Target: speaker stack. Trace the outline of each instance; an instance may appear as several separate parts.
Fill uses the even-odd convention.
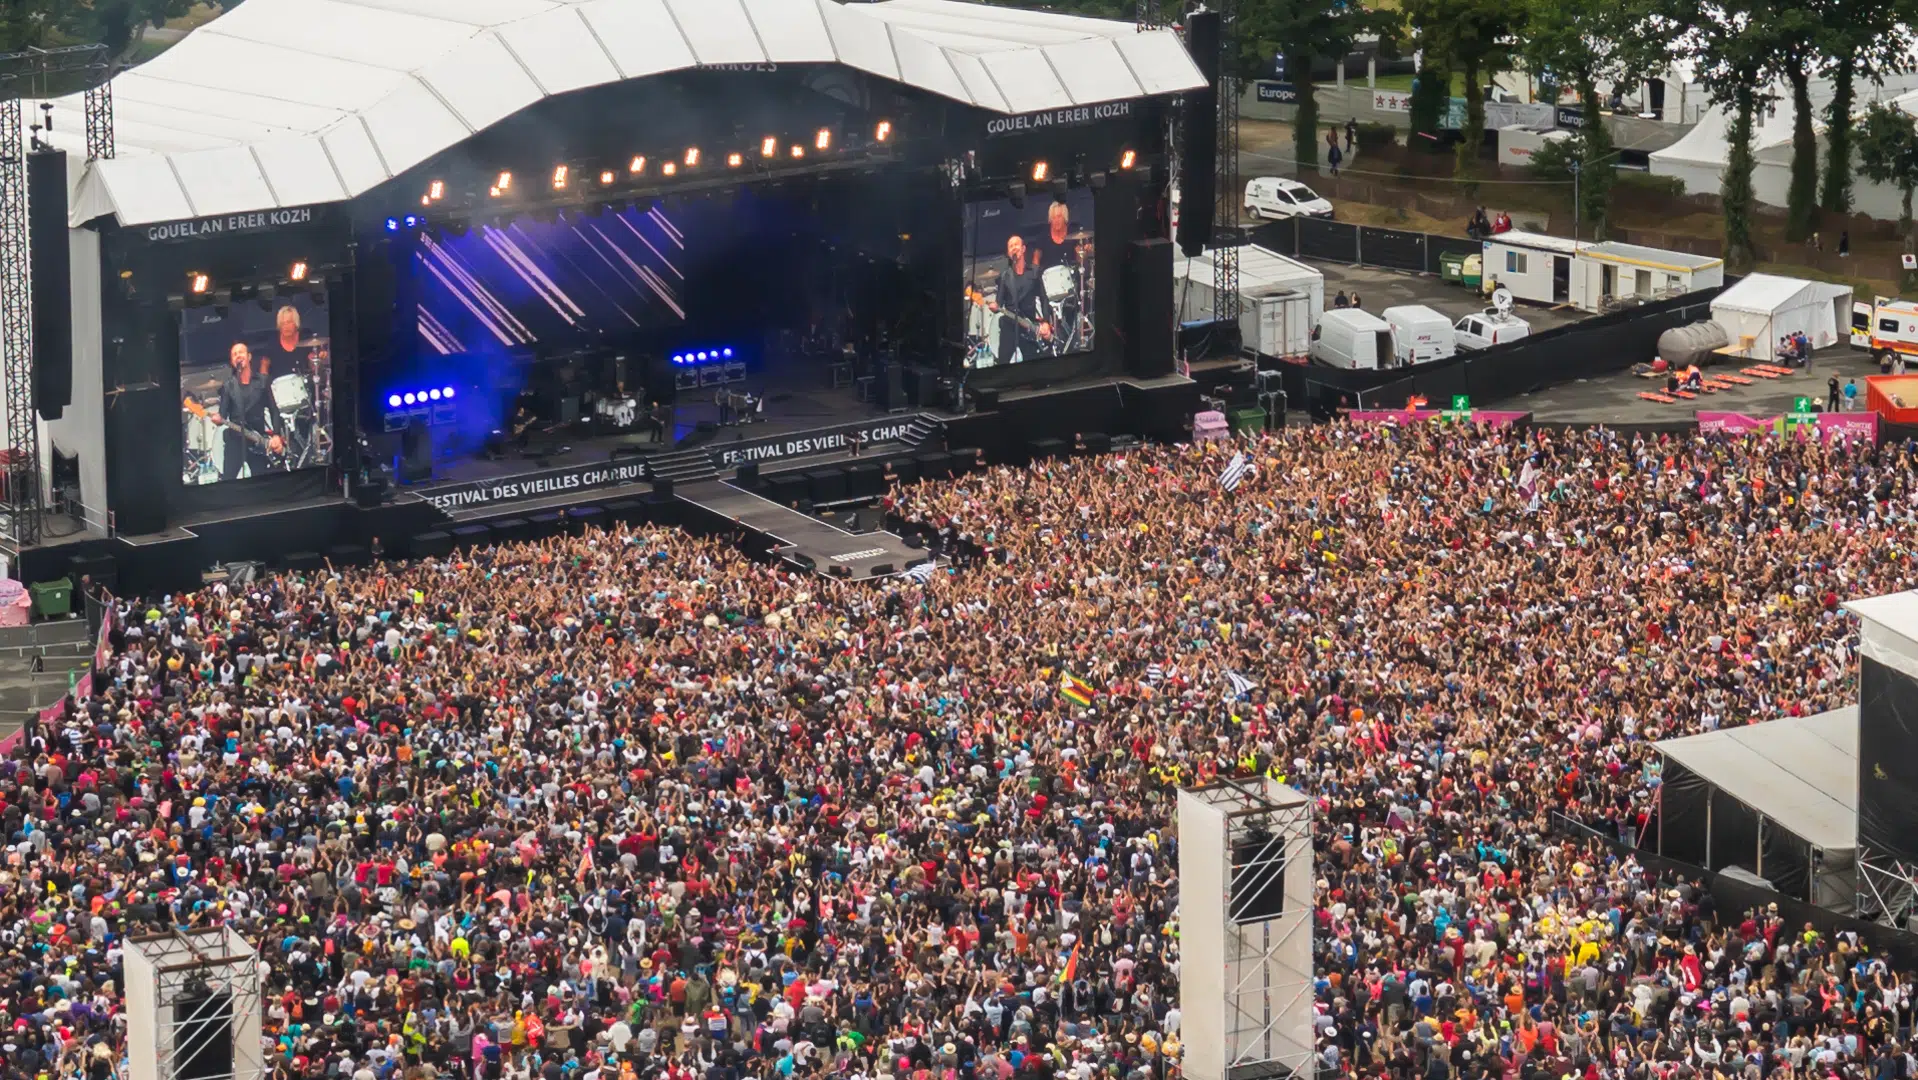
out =
[[[1218,86],[1221,46],[1220,17],[1217,11],[1195,11],[1186,17],[1187,48],[1206,81],[1206,88],[1186,94],[1181,105],[1180,118],[1182,138],[1177,239],[1181,251],[1189,258],[1202,254],[1210,242],[1214,226],[1217,146]]]

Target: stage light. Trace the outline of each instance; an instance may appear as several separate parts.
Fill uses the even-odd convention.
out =
[[[456,396],[454,386],[445,386],[442,391],[444,399],[451,400]]]
[[[399,219],[389,217],[385,222],[385,227],[388,232],[397,232],[400,226]]]
[[[708,353],[705,351],[699,351],[696,355],[697,360],[703,362],[708,359]]]
[[[430,197],[423,195],[421,199],[421,203],[423,207],[430,206],[432,201]]]
[[[442,198],[445,190],[443,181],[439,180],[435,180],[430,183],[427,194],[429,199],[438,200]]]
[[[737,152],[729,153],[727,161],[729,167],[737,168],[743,164],[743,155]]]
[[[777,138],[773,136],[767,136],[762,140],[761,147],[762,157],[770,158],[775,156],[777,151]]]
[[[441,395],[439,389],[432,389],[425,392],[424,396],[431,401],[438,401]]]
[[[511,190],[512,176],[510,172],[502,171],[498,176],[493,186],[499,193]]]
[[[501,195],[501,190],[497,187],[493,187],[489,189],[489,196],[496,198]]]
[[[404,218],[404,223],[407,228],[413,228],[419,225],[422,219],[416,215],[409,214]]]
[[[822,128],[816,134],[814,145],[817,150],[824,151],[830,149],[832,137],[830,129]]]
[[[636,175],[644,172],[646,165],[646,158],[643,156],[634,156],[629,164],[629,172]]]
[[[210,281],[207,274],[195,272],[190,275],[190,291],[197,295],[206,293],[209,287]]]
[[[876,126],[875,133],[875,140],[879,142],[884,142],[888,140],[892,132],[892,126],[890,121],[882,121]]]
[[[1034,163],[1032,171],[1032,180],[1036,183],[1042,183],[1047,180],[1049,173],[1049,167],[1047,162],[1042,160]]]
[[[614,173],[610,171],[602,171],[599,178],[602,185],[610,185],[614,180]]]
[[[687,149],[684,158],[684,164],[688,167],[696,167],[700,159],[700,151],[696,147]]]
[[[794,144],[791,148],[791,156],[795,159],[800,159],[804,157],[804,147],[798,144]]]
[[[569,167],[565,165],[556,166],[552,175],[552,185],[555,190],[566,189],[569,176]]]
[[[1129,170],[1133,168],[1136,162],[1136,151],[1127,148],[1122,154],[1119,165],[1122,170]]]
[[[393,394],[388,397],[387,401],[390,408],[397,409],[402,406],[402,397],[398,394]]]
[[[289,279],[294,282],[301,282],[305,280],[308,272],[308,265],[304,262],[295,262],[290,269]]]
[[[723,356],[730,359],[733,355],[733,349],[729,347],[722,350]]]
[[[416,403],[416,395],[411,392],[407,392],[403,397],[404,404],[411,406]]]
[[[669,161],[662,166],[662,173],[667,176],[671,176],[675,174],[677,170],[676,163]]]

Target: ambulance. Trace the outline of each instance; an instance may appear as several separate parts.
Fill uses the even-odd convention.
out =
[[[1908,357],[1918,357],[1918,302],[1876,296],[1871,303],[1854,301],[1849,343],[1855,348],[1867,349],[1881,362],[1888,361],[1892,353],[1901,353]]]

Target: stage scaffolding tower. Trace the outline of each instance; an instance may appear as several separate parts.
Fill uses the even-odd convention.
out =
[[[1240,52],[1239,0],[1214,0],[1220,17],[1220,50],[1217,95],[1217,146],[1214,243],[1214,319],[1237,323],[1241,310],[1239,249],[1244,239],[1238,227],[1242,195],[1239,179],[1240,155],[1240,101],[1242,81],[1239,74]]]
[[[33,319],[27,183],[27,154],[38,146],[27,145],[29,121],[38,127],[42,117],[27,118],[22,99],[52,95],[58,82],[77,75],[84,85],[84,126],[88,161],[114,157],[110,52],[97,43],[0,55],[0,380],[4,381],[6,456],[0,506],[7,515],[7,537],[15,550],[37,544],[41,538],[42,517],[38,419],[33,390]]]

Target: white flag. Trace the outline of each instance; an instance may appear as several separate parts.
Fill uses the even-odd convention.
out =
[[[929,582],[939,570],[935,560],[929,559],[908,569],[904,576],[921,583]]]
[[[1233,491],[1252,470],[1244,452],[1236,453],[1219,476],[1219,483],[1226,492]]]

